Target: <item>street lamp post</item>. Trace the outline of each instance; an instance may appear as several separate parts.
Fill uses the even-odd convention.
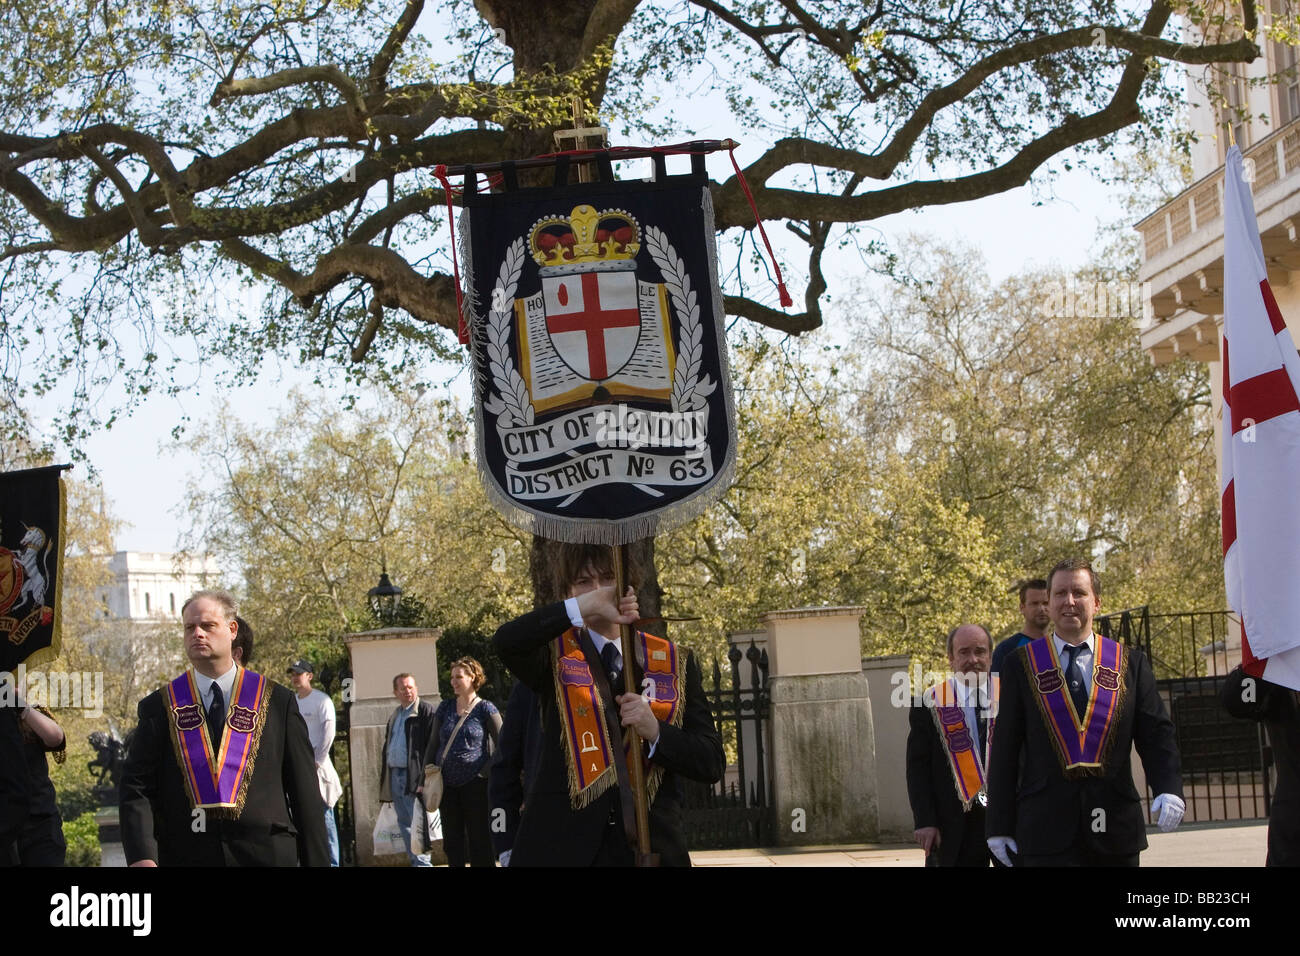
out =
[[[396,620],[403,590],[392,583],[384,566],[381,571],[381,576],[377,585],[367,591],[367,600],[372,614],[381,625],[388,627],[393,626]]]

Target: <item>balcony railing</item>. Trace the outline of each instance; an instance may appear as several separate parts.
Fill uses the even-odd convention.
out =
[[[1164,206],[1137,224],[1135,228],[1143,236],[1145,260],[1149,263],[1163,252],[1198,230],[1209,226],[1221,218],[1224,169],[1221,165],[1212,173],[1193,184]],[[1253,164],[1253,191],[1256,196],[1279,180],[1300,169],[1300,120],[1281,127],[1244,151],[1248,174]]]

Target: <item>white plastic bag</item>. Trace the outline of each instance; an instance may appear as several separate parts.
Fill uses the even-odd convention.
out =
[[[373,833],[374,851],[376,855],[405,854],[407,849],[394,806],[391,802],[384,802],[381,806],[375,825]]]

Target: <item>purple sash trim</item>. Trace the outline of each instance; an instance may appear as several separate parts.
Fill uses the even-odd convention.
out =
[[[1056,741],[1064,769],[1100,767],[1122,698],[1121,676],[1124,668],[1124,651],[1120,644],[1096,634],[1094,641],[1093,678],[1086,715],[1079,717],[1067,692],[1063,672],[1056,654],[1054,640],[1049,637],[1036,640],[1025,648],[1030,665],[1030,676],[1049,730]]]
[[[178,746],[177,751],[194,808],[237,808],[251,766],[266,679],[263,675],[240,668],[221,741],[211,742],[192,673],[188,671],[174,679],[168,686],[171,722]],[[220,772],[212,771],[215,763]]]

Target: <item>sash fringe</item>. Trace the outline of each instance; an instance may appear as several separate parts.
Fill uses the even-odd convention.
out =
[[[1120,665],[1120,684],[1117,694],[1115,717],[1100,751],[1097,765],[1068,767],[1069,759],[1057,734],[1052,728],[1052,719],[1043,695],[1034,684],[1034,666],[1029,654],[1029,645],[1023,645],[1014,652],[1020,656],[1024,672],[1031,684],[1031,692],[1035,700],[1065,779],[1081,779],[1087,777],[1102,777],[1106,775],[1108,762],[1114,747],[1117,721],[1121,719],[1127,696],[1127,684],[1129,653],[1123,645],[1119,645],[1121,658]],[[1094,651],[1094,668],[1100,650],[1099,646]],[[1073,713],[1073,704],[1067,693],[1066,698]],[[1084,715],[1075,715],[1082,724]]]
[[[204,813],[216,819],[238,819],[244,807],[248,788],[253,774],[269,704],[271,681],[263,675],[261,688],[257,702],[254,727],[251,733],[250,750],[233,807],[203,807]],[[174,757],[183,778],[191,809],[198,809],[200,805],[189,774],[185,772],[186,762],[169,697],[170,680],[160,690],[166,713]],[[219,742],[214,749],[205,724],[203,730],[213,761],[219,756]]]
[[[580,789],[575,762],[566,759],[566,766],[571,806],[576,810],[584,809],[617,784],[617,770],[612,763],[584,790]],[[646,771],[647,804],[652,804],[661,786],[665,771],[662,766],[650,764]],[[564,688],[559,675],[559,649],[553,641],[550,646],[552,676],[558,709],[564,698]],[[685,690],[679,686],[677,703],[668,721],[671,726],[680,728],[683,722],[685,707]],[[647,669],[644,650],[641,640],[635,640],[634,653],[644,673]],[[562,715],[558,722],[561,747],[566,753],[570,745]],[[605,705],[598,687],[593,686],[592,691],[601,714],[605,714]],[[684,685],[685,661],[680,659],[678,666],[680,681]],[[613,759],[627,759],[628,749],[625,741],[622,755]],[[607,739],[608,733],[601,723],[603,734]],[[683,652],[674,644],[679,655]],[[612,741],[605,740],[612,747]]]

